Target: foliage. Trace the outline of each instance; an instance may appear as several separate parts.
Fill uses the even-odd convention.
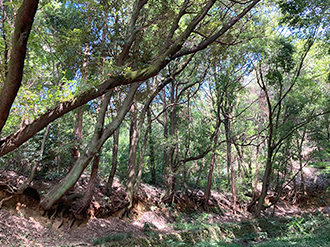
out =
[[[146,238],[138,239],[133,238],[128,240],[126,237],[117,242],[112,242],[113,246],[117,246],[125,244],[139,244],[145,246],[242,246],[241,243],[250,244],[250,246],[326,246],[330,239],[329,228],[330,220],[328,216],[317,212],[314,214],[306,214],[298,217],[286,218],[278,218],[264,219],[232,223],[220,223],[206,224],[205,221],[209,216],[206,214],[195,214],[189,216],[189,221],[182,223],[174,223],[175,229],[180,230],[177,234],[171,234],[165,235],[155,232]],[[93,244],[102,244],[101,240],[95,240]]]
[[[165,186],[170,175],[175,175],[177,180],[175,186],[183,191],[187,188],[197,188],[205,191],[211,160],[211,152],[215,152],[215,166],[212,179],[212,189],[227,191],[229,182],[227,141],[231,143],[233,164],[238,197],[248,200],[260,181],[267,161],[267,153],[271,147],[272,182],[269,189],[277,190],[297,172],[297,163],[304,150],[304,164],[311,164],[325,174],[330,174],[330,127],[329,48],[328,1],[289,0],[277,2],[267,1],[256,8],[211,45],[190,57],[172,55],[162,62],[168,64],[143,83],[139,89],[136,98],[139,110],[146,103],[155,86],[167,80],[171,80],[150,104],[152,132],[146,135],[149,125],[148,121],[143,122],[137,156],[139,161],[145,138],[153,144],[146,146],[143,168],[142,181]],[[59,0],[43,2],[37,13],[29,41],[23,80],[5,127],[1,132],[1,138],[28,127],[49,109],[75,97],[108,81],[145,68],[152,68],[156,60],[183,35],[191,20],[198,15],[206,1],[161,1],[149,0],[141,9],[134,23],[130,21],[134,14],[134,1],[72,1]],[[90,146],[100,107],[100,100],[96,98],[83,106],[84,116],[81,139],[78,143],[75,139],[76,110],[68,113],[50,124],[49,133],[44,129],[14,151],[1,158],[0,165],[13,169],[29,172],[34,161],[40,162],[37,173],[45,178],[59,178],[68,172],[74,161],[72,151],[76,148],[82,153]],[[188,51],[196,47],[223,27],[243,7],[235,1],[216,1],[207,16],[197,25],[189,38],[178,45]],[[11,45],[9,41],[19,1],[5,2],[0,15],[7,13],[7,22],[1,26],[0,59],[0,88],[4,80],[6,63],[4,58]],[[126,181],[129,158],[130,129],[129,125],[132,116],[128,114],[120,126],[118,165],[116,176],[122,181]],[[285,228],[275,221],[274,231],[246,232],[245,239],[273,238],[280,227],[291,232],[290,238],[297,238],[296,234],[309,241],[309,231],[305,220],[294,220]],[[128,90],[127,85],[113,90],[105,121],[106,125],[116,120],[117,113]],[[105,180],[111,168],[113,141],[106,141],[103,145],[98,174]],[[203,231],[207,217],[197,216],[195,225],[185,222],[178,223],[177,228],[181,230]],[[126,58],[121,64],[119,59],[131,36],[133,40]],[[229,119],[231,124],[231,135],[228,141],[226,123]],[[188,65],[178,74],[172,73],[189,61]],[[40,158],[41,145],[45,136],[45,151]],[[303,150],[298,150],[297,141],[303,140]],[[270,140],[270,114],[274,128]],[[166,39],[173,25],[173,38]],[[240,226],[226,226],[231,232]],[[187,8],[181,13],[185,3]]]

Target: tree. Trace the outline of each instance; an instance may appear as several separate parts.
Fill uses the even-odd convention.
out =
[[[9,115],[10,110],[13,103],[16,97],[18,91],[21,85],[22,77],[23,77],[24,61],[26,56],[27,42],[29,37],[39,1],[37,0],[27,1],[29,0],[24,0],[20,8],[19,9],[16,17],[14,34],[13,35],[11,51],[10,56],[10,60],[8,66],[8,71],[5,72],[5,79],[0,92],[0,135],[4,126]],[[7,50],[5,47],[5,55],[4,59],[6,64],[6,54]]]
[[[56,119],[84,104],[102,95],[108,91],[120,85],[125,85],[143,81],[157,74],[168,64],[173,60],[189,54],[195,53],[206,48],[230,30],[232,26],[245,16],[260,0],[255,0],[246,4],[232,3],[230,8],[237,10],[237,15],[223,17],[222,21],[223,25],[218,22],[215,29],[201,39],[195,39],[193,46],[187,45],[191,42],[185,42],[192,38],[194,32],[202,27],[199,26],[207,19],[207,13],[212,9],[215,15],[217,12],[221,13],[221,9],[216,6],[215,1],[210,0],[204,4],[203,8],[199,8],[197,3],[192,5],[185,1],[179,10],[172,12],[172,17],[166,19],[168,23],[172,23],[169,28],[161,26],[167,34],[166,42],[161,42],[162,39],[157,40],[155,48],[149,55],[148,63],[144,63],[142,67],[136,62],[132,69],[114,68],[115,73],[102,83],[87,89],[79,93],[73,98],[58,104],[41,115],[31,123],[19,130],[15,133],[3,138],[0,143],[0,155],[2,156],[18,147],[50,123]],[[140,14],[145,1],[139,1],[137,0],[133,8],[131,25],[127,32],[133,29],[137,31],[130,33],[133,41],[124,45],[121,54],[125,54],[138,42],[147,41],[134,38],[145,29],[150,28],[154,23],[159,24],[158,20],[167,17],[161,13],[153,20],[149,18],[147,23],[139,23],[136,21]],[[8,116],[9,110],[20,86],[21,78],[16,77],[15,89],[9,91],[14,93],[9,97],[8,91],[2,90],[2,100],[7,100],[6,106],[1,114],[2,124],[2,128]],[[182,26],[178,24],[187,13],[192,13],[192,20]],[[21,64],[19,70],[22,71],[23,67],[24,56],[18,56],[17,63],[11,62],[11,64]],[[37,8],[38,1],[33,1],[33,8],[26,8],[30,11]],[[8,85],[11,77],[11,70],[9,67],[6,85]],[[14,46],[12,52],[12,62],[17,53]],[[33,20],[33,15],[29,15],[31,25]],[[26,31],[22,37],[29,33],[30,27]],[[16,29],[20,29],[19,22],[17,22]],[[188,11],[188,8],[196,10],[192,12]],[[20,38],[17,31],[16,39]],[[143,60],[145,57],[136,57]],[[22,6],[30,7],[23,4]]]
[[[296,67],[294,71],[295,62],[293,58],[294,48],[292,44],[280,39],[274,42],[275,48],[274,56],[270,57],[269,62],[269,67],[266,69],[259,65],[256,71],[257,75],[257,81],[262,91],[267,107],[268,126],[267,129],[267,153],[265,170],[263,178],[263,184],[261,194],[258,203],[256,214],[257,218],[260,215],[267,192],[271,177],[274,160],[279,149],[283,144],[286,139],[292,135],[294,130],[301,126],[302,122],[296,124],[287,122],[287,117],[284,113],[285,107],[285,101],[295,85],[300,75],[304,61],[313,43],[313,39],[307,40],[303,51],[300,58],[297,62]],[[288,76],[291,72],[294,76]]]

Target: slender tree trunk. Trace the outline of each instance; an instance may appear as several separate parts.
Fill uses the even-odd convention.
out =
[[[264,201],[267,194],[268,188],[270,182],[270,178],[272,173],[272,163],[274,148],[273,144],[274,140],[273,141],[274,135],[274,114],[269,96],[265,86],[264,81],[261,80],[263,87],[262,87],[265,93],[267,103],[268,111],[268,127],[267,148],[267,155],[266,166],[263,178],[262,190],[259,198],[256,212],[255,216],[258,217],[260,216],[262,208],[263,208]]]
[[[216,150],[213,150],[211,158],[211,161],[208,176],[207,186],[205,192],[205,197],[204,208],[206,212],[209,212],[209,209],[208,204],[211,193],[212,181],[213,172],[215,161],[216,154]]]
[[[232,203],[233,205],[233,209],[234,215],[236,212],[236,200],[237,202],[236,194],[235,177],[235,173],[234,166],[232,160],[232,149],[231,138],[230,119],[228,122],[228,130],[227,143],[226,141],[227,147],[227,164],[230,168],[231,180],[232,198],[233,199]]]
[[[253,189],[255,196],[258,192],[258,185],[259,169],[259,153],[260,145],[257,145],[256,150],[256,156],[255,169],[255,173],[253,185]]]
[[[48,124],[47,127],[43,137],[41,145],[40,154],[39,158],[35,159],[32,163],[33,165],[28,179],[18,188],[18,192],[21,193],[29,186],[33,179],[35,175],[36,170],[38,166],[42,160],[46,144],[47,137],[49,133],[50,127],[52,125]]]
[[[76,207],[75,212],[76,217],[82,216],[82,218],[86,217],[87,215],[87,210],[88,210],[94,195],[94,190],[97,178],[99,165],[101,154],[102,144],[97,151],[93,158],[92,169],[89,182],[86,190],[82,199]],[[107,110],[108,106],[111,96],[111,92],[109,92],[102,97],[102,101],[98,115],[97,123],[96,123],[94,132],[96,137],[97,135],[98,139],[100,139],[104,130],[104,123]]]
[[[75,146],[73,147],[71,155],[72,157],[72,165],[73,165],[80,155],[79,148],[82,137],[83,119],[84,110],[83,106],[82,106],[77,109],[76,115],[76,119],[74,133]],[[88,42],[85,44],[84,53],[84,61],[82,67],[82,85],[86,85],[88,80],[89,60],[89,55],[90,51]],[[90,18],[88,18],[87,23],[88,26],[90,26],[90,22],[91,22]],[[70,170],[72,167],[71,165]]]
[[[75,144],[72,150],[71,154],[72,162],[74,163],[78,159],[80,155],[79,148],[78,148],[81,141],[82,135],[83,116],[83,107],[81,107],[77,109],[77,112],[75,118],[76,118],[75,121],[74,138]]]
[[[130,199],[130,203],[128,207],[128,213],[132,206],[133,201],[134,197],[136,185],[140,183],[138,178],[139,170],[142,172],[143,163],[139,165],[141,168],[138,167],[137,160],[137,153],[140,136],[143,125],[145,118],[147,112],[149,107],[153,100],[166,85],[171,82],[173,78],[168,78],[170,79],[166,79],[159,84],[156,89],[148,99],[144,105],[140,113],[139,118],[137,116],[137,105],[135,104],[132,105],[131,114],[130,142],[129,161],[128,174],[126,186],[129,199]],[[143,146],[143,156],[144,156],[146,141],[147,143],[147,139],[145,139]],[[145,135],[148,136],[148,130]],[[142,156],[141,158],[142,162],[143,160]],[[140,173],[140,178],[142,175]]]
[[[236,147],[237,154],[236,158],[238,165],[238,170],[237,168],[238,172],[237,175],[240,179],[242,176],[242,169],[243,169],[246,176],[249,177],[250,177],[250,173],[245,170],[247,169],[243,167],[243,153],[239,147],[236,143],[234,143],[235,149]]]
[[[304,179],[303,164],[303,158],[302,154],[303,150],[303,145],[305,138],[307,128],[305,127],[304,129],[300,141],[297,137],[297,141],[298,157],[299,160],[300,176],[301,181],[300,186],[300,191],[302,195],[305,195],[305,183]]]
[[[6,76],[3,86],[0,91],[0,135],[4,126],[9,115],[10,110],[12,105],[21,86],[21,82],[23,77],[24,62],[26,55],[27,47],[27,43],[37,9],[39,1],[37,0],[24,0],[16,15],[15,28],[12,40],[12,45],[10,59]]]
[[[114,132],[113,137],[112,157],[112,164],[111,169],[108,180],[107,185],[107,195],[110,195],[112,188],[114,177],[117,169],[118,159],[118,153],[119,141],[120,127],[118,127],[118,129]]]
[[[164,112],[163,116],[164,128],[163,132],[165,141],[168,140],[168,117],[167,110],[166,95],[165,88],[162,93],[163,108]],[[165,147],[163,153],[163,158],[162,175],[162,179],[165,184],[167,175],[169,172],[169,164],[168,153],[168,149],[169,148]]]
[[[140,185],[143,172],[143,166],[145,161],[144,156],[145,158],[145,154],[148,138],[149,132],[149,128],[147,128],[145,135],[145,136],[141,152],[140,157],[140,161],[138,169],[138,171],[135,184],[134,187],[134,193],[136,194],[138,191]],[[149,111],[148,109],[147,113]]]
[[[149,154],[149,163],[151,174],[151,184],[156,185],[157,181],[156,176],[156,166],[155,161],[154,146],[154,142],[152,134],[152,130],[151,113],[151,107],[149,107],[147,112],[148,124],[148,130],[149,134],[148,136]]]

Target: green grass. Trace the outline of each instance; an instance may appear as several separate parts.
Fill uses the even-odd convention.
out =
[[[325,247],[330,246],[330,220],[329,215],[324,215],[320,213],[305,214],[298,217],[284,218],[265,218],[243,222],[208,224],[209,215],[205,214],[196,214],[192,215],[185,220],[183,215],[177,219],[177,223],[173,224],[172,227],[179,232],[176,234],[161,234],[148,228],[148,237],[141,239],[130,238],[130,236],[121,236],[121,238],[107,237],[93,241],[94,244],[102,244],[102,246],[167,246],[171,247],[184,246],[220,246],[229,247],[247,246],[270,247],[292,246],[301,247]]]

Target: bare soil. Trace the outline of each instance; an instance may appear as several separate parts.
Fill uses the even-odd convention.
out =
[[[112,193],[109,197],[105,196],[103,183],[100,180],[87,218],[78,221],[73,219],[69,207],[60,206],[55,210],[46,212],[39,208],[40,195],[58,181],[34,181],[28,189],[19,195],[13,193],[17,187],[25,181],[26,177],[11,171],[4,170],[0,172],[0,246],[92,246],[93,239],[123,233],[129,233],[135,238],[145,237],[145,225],[151,225],[153,230],[165,233],[174,233],[171,223],[180,220],[188,220],[189,214],[178,216],[178,212],[203,212],[199,202],[204,193],[200,191],[192,191],[188,194],[176,193],[176,207],[168,208],[162,203],[161,198],[164,193],[161,189],[142,184],[139,191],[139,195],[135,202],[133,213],[130,218],[121,219],[115,216],[122,216],[123,209],[128,201],[127,196],[122,185],[117,180],[114,184]],[[210,203],[215,210],[208,219],[209,223],[241,221],[252,219],[253,215],[246,210],[248,202],[239,204],[237,213],[233,214],[230,194],[213,192]],[[317,209],[329,214],[330,210],[329,205],[329,193],[310,198],[304,197],[302,202],[296,201],[292,202],[292,198],[285,198],[276,205],[275,216],[285,216],[299,214]],[[88,180],[84,175],[71,193],[83,193]],[[271,207],[263,213],[269,216],[272,212]]]

